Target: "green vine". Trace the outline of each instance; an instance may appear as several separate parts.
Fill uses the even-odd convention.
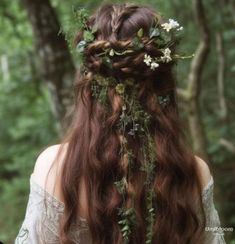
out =
[[[153,186],[152,186],[154,178],[155,173],[154,175],[156,164],[156,154],[155,145],[153,139],[150,135],[151,134],[147,134],[146,137],[146,143],[144,147],[143,146],[144,161],[145,165],[141,169],[146,172],[146,182],[145,180],[146,188],[144,189],[148,189],[146,198],[147,212],[146,222],[147,222],[146,240],[145,243],[148,244],[152,243],[153,231],[154,220],[155,216],[153,204],[154,192]]]
[[[151,116],[145,111],[138,98],[138,86],[132,79],[128,79],[121,82],[111,77],[104,77],[100,75],[95,75],[92,80],[91,85],[92,91],[92,95],[96,97],[103,105],[107,105],[107,90],[111,88],[115,89],[116,93],[122,97],[123,103],[119,119],[117,123],[117,128],[121,136],[121,142],[120,155],[125,155],[127,161],[127,171],[121,180],[115,181],[114,184],[123,198],[123,202],[119,210],[118,214],[120,218],[118,222],[120,226],[124,242],[127,244],[132,230],[134,228],[136,219],[135,209],[131,207],[127,208],[125,201],[127,195],[128,181],[132,167],[134,167],[133,162],[134,155],[132,151],[128,146],[127,135],[134,137],[138,136],[142,140],[144,161],[142,163],[140,169],[146,173],[146,180],[145,184],[146,194],[146,205],[147,211],[146,220],[147,224],[146,231],[146,244],[151,243],[153,232],[154,219],[155,215],[155,211],[153,204],[154,191],[152,186],[155,173],[156,161],[156,153],[154,141],[148,129],[151,118]],[[169,97],[160,96],[159,104],[164,105],[160,103],[162,99],[168,101]],[[133,196],[130,196],[133,201]]]
[[[131,228],[135,226],[136,221],[135,210],[132,208],[127,209],[125,208],[120,208],[119,211],[119,215],[123,218],[117,223],[120,225],[123,238],[124,242],[124,244],[129,244],[129,236],[131,233]]]

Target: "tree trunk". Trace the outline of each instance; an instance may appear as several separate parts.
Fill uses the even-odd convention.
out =
[[[75,73],[75,69],[64,35],[60,31],[60,26],[58,18],[49,0],[22,0],[24,6],[28,14],[28,16],[34,32],[36,52],[39,58],[43,77],[48,87],[51,97],[52,112],[53,112],[56,119],[61,125],[72,100],[72,81]]]
[[[232,19],[235,26],[235,1],[234,0],[230,0],[231,3],[230,4],[231,8],[230,8]]]
[[[225,92],[225,69],[226,63],[225,65],[225,60],[224,43],[222,33],[223,32],[219,31],[216,34],[216,43],[218,60],[217,79],[218,94],[220,110],[220,113],[222,121],[226,123],[228,122],[228,115],[226,99]]]
[[[185,89],[179,89],[178,94],[187,105],[190,132],[192,137],[193,147],[196,154],[200,156],[209,163],[209,156],[207,152],[207,142],[202,121],[199,104],[200,93],[201,89],[201,78],[203,70],[205,66],[206,60],[209,52],[210,44],[210,35],[205,16],[204,9],[203,5],[201,0],[193,0],[193,11],[195,20],[197,24],[200,36],[200,41],[191,64],[188,79],[188,87]]]

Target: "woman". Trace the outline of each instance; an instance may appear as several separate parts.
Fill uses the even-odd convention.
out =
[[[106,244],[136,243],[187,244],[185,243],[202,244],[225,243],[222,232],[212,227],[220,227],[220,220],[213,202],[213,178],[207,165],[200,157],[194,156],[186,144],[179,120],[175,94],[176,90],[175,78],[172,72],[173,66],[181,56],[175,52],[178,34],[182,29],[176,21],[164,19],[150,7],[123,4],[102,6],[90,19],[83,10],[78,15],[81,28],[76,38],[76,45],[84,63],[75,82],[75,103],[74,118],[67,134],[61,144],[52,146],[43,151],[38,158],[30,180],[31,190],[25,218],[15,243],[55,243]]]

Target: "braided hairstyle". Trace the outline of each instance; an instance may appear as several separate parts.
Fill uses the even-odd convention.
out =
[[[65,211],[61,225],[60,243],[74,243],[70,231],[78,216],[79,190],[83,180],[88,200],[88,212],[87,221],[93,244],[116,244],[129,243],[133,244],[152,243],[176,244],[199,243],[199,238],[205,224],[205,218],[202,206],[201,189],[195,158],[186,143],[179,119],[178,110],[175,94],[176,86],[172,69],[174,62],[162,63],[158,69],[150,69],[143,61],[145,54],[157,57],[161,55],[160,51],[152,40],[148,38],[149,29],[155,24],[164,23],[164,19],[150,7],[125,4],[105,5],[99,8],[86,24],[91,27],[96,26],[95,39],[84,49],[84,61],[75,81],[75,101],[74,118],[64,139],[68,144],[63,164],[61,185],[65,206]],[[121,134],[118,128],[123,111],[141,107],[140,120],[144,121],[145,115],[149,115],[148,132],[152,139],[153,143],[150,148],[156,154],[147,153],[143,150],[146,146],[141,136],[133,136],[129,133],[132,127],[127,123]],[[107,95],[105,106],[92,93],[93,81],[97,75],[104,77],[111,77],[126,87],[125,92],[121,91],[117,92],[116,87],[106,86],[105,91]],[[145,170],[140,170],[146,157],[154,164],[151,186],[153,190],[152,212],[156,217],[149,230],[147,205],[148,191],[146,184],[147,174]],[[133,43],[133,38],[141,27],[143,31],[143,47],[121,55],[113,55],[111,67],[104,63],[101,54],[104,49],[111,48],[118,53],[128,49]],[[134,209],[135,215],[134,221],[135,225],[128,225],[130,219],[121,219],[118,210],[123,206]],[[161,106],[156,97],[167,94],[171,97],[167,106]],[[120,181],[125,178],[126,191],[123,196],[114,183]],[[124,93],[128,95],[134,91],[136,99],[131,105],[125,101]],[[76,45],[82,40],[84,34],[81,30],[76,37]],[[126,84],[129,79],[136,85],[136,90]],[[174,52],[175,47],[173,45],[170,51]],[[131,212],[125,212],[125,217]],[[129,158],[131,154],[131,167]],[[125,150],[128,145],[129,151]]]

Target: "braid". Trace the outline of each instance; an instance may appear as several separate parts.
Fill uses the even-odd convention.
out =
[[[105,49],[111,48],[118,49],[124,49],[128,48],[131,44],[131,40],[123,41],[118,41],[118,40],[110,42],[111,41],[102,40],[98,40],[100,41],[96,41],[88,45],[87,50],[87,54],[98,53]]]
[[[146,69],[146,65],[143,61],[146,51],[155,55],[159,55],[159,51],[154,45],[153,41],[147,38],[143,39],[144,47],[142,50],[133,50],[133,44],[131,39],[123,41],[118,41],[120,40],[110,42],[106,40],[101,40],[95,41],[88,45],[86,49],[86,54],[87,60],[86,64],[89,69],[96,72],[100,72],[104,71],[104,73],[109,73],[108,68],[103,61],[101,54],[107,49],[119,50],[120,53],[130,49],[130,52],[125,55],[113,57],[112,62],[112,73],[113,75],[117,74],[121,77],[125,78],[129,76],[139,78],[145,78],[153,76],[154,72],[150,69]]]
[[[126,5],[113,5],[113,11],[111,13],[111,19],[110,23],[112,30],[112,34],[113,40],[117,40],[117,34],[120,27],[122,23],[121,18],[124,13],[125,13],[126,9]]]

